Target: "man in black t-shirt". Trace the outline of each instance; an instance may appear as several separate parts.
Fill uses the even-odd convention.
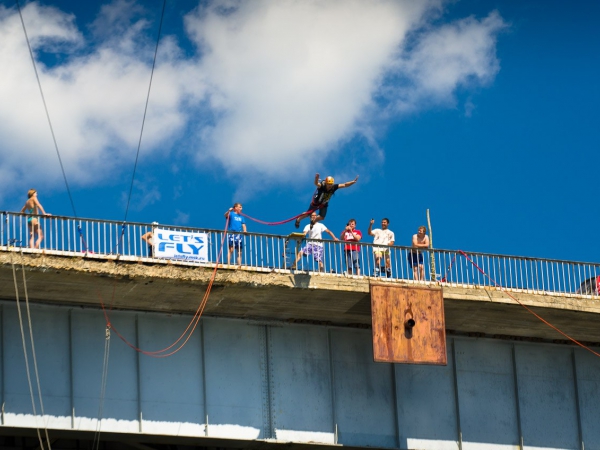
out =
[[[299,228],[301,220],[302,220],[310,215],[312,211],[318,210],[318,214],[314,222],[315,223],[321,221],[326,217],[329,200],[337,190],[348,187],[356,183],[358,179],[358,174],[354,180],[339,184],[335,184],[334,178],[332,176],[328,176],[325,180],[321,181],[319,179],[319,172],[315,176],[314,183],[317,188],[307,212],[304,213],[297,218],[295,222],[295,227]]]

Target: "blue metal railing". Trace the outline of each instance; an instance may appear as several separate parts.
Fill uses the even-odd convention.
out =
[[[535,293],[599,297],[597,280],[600,275],[600,264],[467,252],[466,256],[455,250],[432,249],[421,253],[406,246],[389,246],[390,264],[390,277],[384,267],[377,276],[392,281],[408,281],[429,284],[433,282],[455,286],[496,288],[494,282],[507,289]],[[93,219],[80,219],[63,216],[37,216],[43,236],[39,249],[30,248],[30,231],[34,231],[34,245],[38,237],[37,232],[28,222],[29,216],[20,213],[2,212],[0,223],[0,247],[5,250],[16,248],[25,252],[41,252],[59,255],[84,255],[97,258],[147,259],[159,263],[161,258],[150,258],[149,246],[142,239],[142,235],[157,228],[180,232],[205,233],[207,240],[207,259],[200,263],[172,261],[177,264],[197,264],[213,267],[223,249],[219,263],[227,264],[228,243],[222,246],[223,231],[206,229],[130,222],[126,223]],[[263,271],[289,271],[297,256],[308,243],[322,246],[321,263],[312,255],[300,257],[296,267],[297,272],[321,273],[331,276],[375,276],[375,245],[363,243],[357,245],[357,255],[360,268],[358,273],[348,269],[346,243],[329,240],[309,242],[295,235],[285,236],[254,233],[246,233],[242,235],[241,263],[244,268]],[[237,265],[237,249],[232,255],[231,264]],[[418,267],[419,253],[423,261],[422,268]],[[483,274],[476,268],[475,264],[490,277]]]

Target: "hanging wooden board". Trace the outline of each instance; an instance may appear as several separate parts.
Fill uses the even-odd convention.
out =
[[[371,299],[373,342],[374,360],[378,362],[447,365],[444,310],[442,289],[436,288],[394,286],[388,284],[370,284]]]

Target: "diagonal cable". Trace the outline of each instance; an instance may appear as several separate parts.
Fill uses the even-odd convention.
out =
[[[133,171],[131,181],[129,193],[126,207],[125,216],[123,222],[126,222],[131,199],[134,181],[139,158],[140,151],[144,128],[146,118],[150,95],[152,83],[156,62],[161,33],[166,5],[166,0],[163,0],[163,4],[160,21],[155,50],[149,85],[147,95],[141,128]]]
[[[62,160],[57,143],[51,120],[44,95],[35,60],[30,43],[23,18],[19,0],[15,0],[18,10],[22,26],[29,51],[41,96],[44,108],[50,129],[54,145],[59,162],[65,184],[73,212],[75,217],[78,218],[73,199],[67,179]]]

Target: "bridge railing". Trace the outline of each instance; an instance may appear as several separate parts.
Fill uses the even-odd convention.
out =
[[[305,272],[327,276],[376,276],[385,280],[469,287],[505,288],[515,291],[578,297],[583,296],[599,297],[597,280],[600,275],[600,264],[554,260],[438,249],[421,251],[401,246],[381,248],[372,244],[360,243],[355,253],[360,269],[355,271],[348,267],[348,259],[353,260],[346,243],[329,240],[310,241],[294,235],[283,236],[245,232],[242,236],[241,261],[242,268],[263,271]],[[227,267],[228,261],[228,241],[222,230],[205,229],[129,222],[125,223],[93,219],[80,219],[63,216],[36,216],[44,236],[38,249],[34,249],[38,237],[35,232],[31,243],[31,216],[18,213],[2,212],[0,223],[0,247],[5,250],[14,249],[25,252],[78,256],[103,259],[117,258],[162,263],[164,259],[150,257],[150,247],[141,238],[145,233],[158,229],[176,232],[203,233],[206,243],[206,258],[202,263],[176,260],[172,263],[209,267],[214,267],[217,261]],[[390,275],[384,268],[375,274],[376,252],[381,250],[381,265],[389,254]],[[296,256],[304,250],[314,253],[299,258],[295,267]],[[238,264],[236,249],[231,256],[231,266]]]

